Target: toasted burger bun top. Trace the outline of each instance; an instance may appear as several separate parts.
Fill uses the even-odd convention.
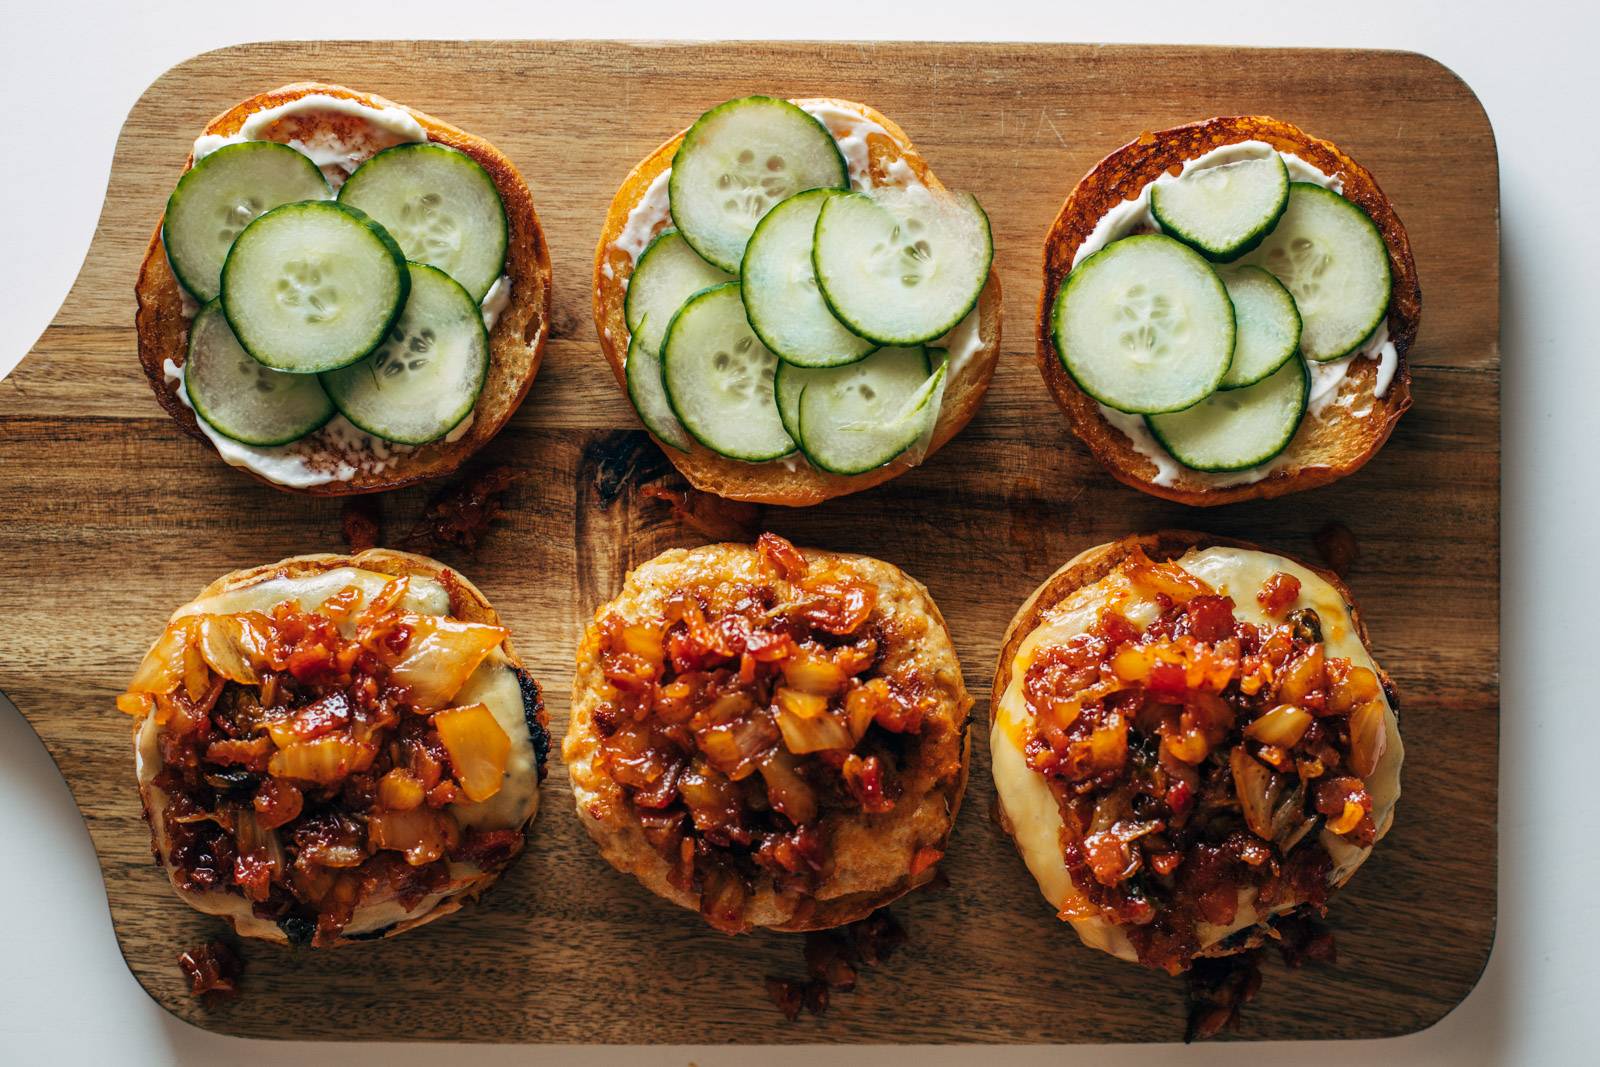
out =
[[[333,496],[382,491],[450,473],[497,434],[526,395],[539,368],[551,321],[551,269],[547,245],[527,186],[512,162],[490,143],[427,114],[378,96],[331,84],[302,81],[252,97],[209,121],[203,133],[225,136],[237,133],[250,115],[314,94],[350,99],[376,108],[402,109],[418,122],[431,142],[457,149],[476,159],[494,181],[506,213],[509,237],[503,271],[511,285],[509,303],[501,312],[490,335],[491,364],[468,430],[455,441],[438,441],[395,453],[380,471],[358,470],[354,477],[300,488],[281,485],[247,468],[241,468],[265,484],[315,495]],[[211,445],[163,369],[166,360],[183,365],[191,316],[185,314],[185,296],[167,261],[161,238],[161,223],[158,219],[135,286],[140,361],[159,403],[188,434]],[[306,113],[295,117],[293,133],[320,130],[335,133],[352,121],[347,115]],[[192,152],[183,169],[194,165]],[[318,439],[315,432],[303,441]]]
[[[309,611],[343,587],[352,570],[372,578],[373,593],[380,579],[408,577],[425,582],[413,587],[408,609],[443,614],[460,621],[500,626],[500,618],[479,589],[451,569],[425,556],[374,548],[354,555],[311,554],[232,572],[207,585],[195,598],[174,612],[172,619],[199,613],[227,614],[262,609],[265,602],[294,598]],[[544,752],[531,735],[536,728],[542,734],[548,721],[535,686],[524,671],[508,636],[468,680],[476,693],[512,718],[511,710],[498,707],[510,697],[496,689],[492,673],[505,670],[516,672],[521,705],[521,729],[506,730],[512,741],[511,778],[494,799],[467,810],[452,804],[444,810],[457,812],[463,824],[487,830],[525,828],[537,813]],[[240,936],[286,943],[290,939],[277,922],[255,916],[251,902],[228,887],[199,891],[180,888],[164,820],[170,798],[154,781],[162,769],[161,728],[150,715],[135,725],[134,744],[137,778],[156,857],[166,866],[179,896],[197,910],[227,920]],[[356,905],[352,918],[332,944],[339,945],[399,934],[456,911],[493,883],[500,873],[464,860],[450,862],[449,880],[408,909],[390,892],[380,890]],[[252,595],[254,591],[270,584],[271,592]],[[317,582],[330,574],[335,580]]]
[[[1003,827],[1011,835],[1047,901],[1058,910],[1083,901],[1061,858],[1063,818],[1043,775],[1029,768],[1009,722],[1028,714],[1021,691],[1022,681],[1037,651],[1084,630],[1107,605],[1133,616],[1133,605],[1148,595],[1137,592],[1118,569],[1138,550],[1154,561],[1195,560],[1216,592],[1232,597],[1241,620],[1256,615],[1255,595],[1265,575],[1284,570],[1303,582],[1297,605],[1313,607],[1320,614],[1328,655],[1344,657],[1375,672],[1383,690],[1385,751],[1368,783],[1377,840],[1390,830],[1400,792],[1400,770],[1404,755],[1389,677],[1371,658],[1366,630],[1349,590],[1335,575],[1245,542],[1193,532],[1171,530],[1129,537],[1084,551],[1046,579],[1021,607],[1006,631],[995,673],[990,703],[991,753]],[[1294,902],[1273,909],[1256,903],[1252,892],[1242,889],[1237,916],[1229,926],[1201,924],[1199,955],[1224,955],[1250,948],[1270,935],[1269,919],[1296,906]],[[1132,962],[1138,956],[1124,928],[1099,915],[1070,920],[1083,943]],[[1329,886],[1343,886],[1372,852],[1324,831],[1319,839],[1333,858]]]
[[[1410,244],[1403,224],[1371,173],[1330,142],[1315,138],[1288,123],[1265,115],[1214,118],[1140,137],[1102,159],[1072,190],[1050,230],[1044,248],[1044,281],[1037,322],[1036,358],[1046,382],[1077,436],[1116,478],[1133,487],[1177,502],[1203,506],[1274,497],[1332,482],[1360,468],[1380,449],[1411,402],[1408,354],[1416,336],[1421,310],[1421,294]],[[1263,141],[1280,152],[1292,153],[1342,183],[1342,196],[1361,207],[1377,226],[1388,248],[1393,286],[1387,321],[1390,339],[1398,352],[1398,366],[1383,398],[1374,395],[1379,369],[1378,361],[1358,358],[1351,363],[1338,395],[1366,398],[1356,406],[1328,405],[1320,418],[1310,413],[1270,474],[1256,482],[1222,485],[1206,474],[1182,468],[1172,484],[1155,484],[1159,468],[1104,418],[1096,401],[1083,392],[1065,371],[1051,333],[1049,312],[1081,246],[1107,211],[1136,196],[1148,183],[1217,147],[1247,141]]]
[[[770,873],[758,872],[734,915],[712,920],[727,933],[761,927],[787,931],[819,930],[854,922],[932,879],[965,791],[970,751],[967,718],[971,703],[945,622],[925,587],[893,565],[865,556],[804,549],[808,577],[823,574],[872,587],[876,597],[872,613],[856,634],[875,634],[877,659],[859,678],[899,679],[923,694],[926,709],[918,729],[901,734],[905,749],[891,772],[902,791],[891,809],[871,814],[858,807],[823,808],[811,825],[822,834],[825,864],[813,886],[780,892]],[[671,902],[711,914],[697,886],[686,885],[649,837],[629,790],[612,776],[596,714],[605,717],[616,698],[605,673],[606,622],[645,627],[662,626],[671,597],[683,593],[704,603],[708,620],[733,611],[751,588],[776,588],[776,611],[796,605],[798,588],[776,580],[756,545],[721,543],[690,550],[672,549],[632,570],[618,596],[600,607],[578,650],[571,720],[562,748],[580,818],[607,861]],[[684,810],[675,795],[663,813]],[[852,753],[868,751],[858,739]]]
[[[730,499],[795,506],[808,505],[875,486],[915,466],[905,455],[878,469],[852,476],[835,475],[812,467],[797,454],[782,460],[754,464],[728,459],[693,441],[688,453],[658,442],[664,453],[695,487]],[[624,365],[630,336],[624,318],[624,298],[635,260],[627,251],[616,246],[630,215],[659,175],[670,168],[686,129],[663,144],[632,169],[613,199],[595,252],[594,313],[600,344],[620,387],[625,391]],[[980,407],[998,359],[1001,336],[1001,288],[998,274],[992,270],[977,305],[982,346],[947,383],[939,420],[923,461],[964,427]],[[886,131],[867,134],[870,174],[875,183],[888,184],[891,173],[904,164],[919,181],[937,191],[945,188],[901,128],[868,105],[836,99],[794,99],[798,105],[825,105],[855,113]]]

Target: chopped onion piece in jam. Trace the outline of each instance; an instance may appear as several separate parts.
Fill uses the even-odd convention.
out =
[[[512,741],[486,705],[480,703],[438,712],[433,717],[434,725],[456,771],[456,780],[468,798],[476,803],[488,800],[500,791],[509,761]]]

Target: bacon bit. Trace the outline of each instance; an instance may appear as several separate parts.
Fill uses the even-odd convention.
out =
[[[770,532],[763,532],[757,540],[757,550],[764,564],[776,575],[786,581],[799,582],[806,574],[809,566],[803,554],[788,540]]]
[[[499,872],[520,852],[524,842],[523,831],[506,829],[490,831],[468,829],[463,834],[458,844],[450,850],[449,857],[452,861],[472,863],[484,871]]]
[[[243,968],[242,960],[222,941],[213,941],[179,954],[178,963],[189,984],[190,996],[200,997],[210,993],[215,998],[227,999],[237,995]]]
[[[346,545],[354,552],[362,552],[376,547],[381,538],[382,511],[379,497],[373,494],[346,497],[341,509],[341,532]]]
[[[428,502],[420,519],[404,541],[409,546],[424,544],[437,548],[454,547],[463,549],[475,556],[480,543],[494,522],[504,513],[502,498],[509,489],[527,476],[527,472],[508,466],[494,466],[465,477],[437,492]]]
[[[805,981],[769,976],[765,979],[768,996],[790,1022],[797,1021],[802,1008],[815,1016],[827,1011],[832,992],[849,992],[855,990],[861,966],[874,967],[888,959],[906,940],[906,933],[887,908],[880,908],[866,918],[839,928],[808,932],[805,936],[804,959],[809,980]]]
[[[943,856],[942,850],[929,846],[924,846],[915,853],[910,864],[909,874],[914,878],[940,861]]]
[[[713,541],[748,541],[761,524],[761,508],[756,505],[733,501],[691,489],[677,490],[658,484],[647,484],[638,489],[641,496],[668,504],[675,520]]]
[[[1344,524],[1337,521],[1330,521],[1313,538],[1317,551],[1333,572],[1341,577],[1345,576],[1360,556],[1359,544],[1353,532]]]
[[[263,830],[273,830],[298,818],[303,808],[303,793],[292,783],[278,778],[269,778],[261,784],[252,802],[258,824]]]
[[[1285,965],[1293,969],[1299,969],[1309,962],[1333,965],[1337,963],[1337,950],[1333,931],[1311,913],[1301,910],[1274,920],[1273,929],[1279,936],[1277,946]]]
[[[1212,1038],[1226,1028],[1236,1028],[1243,1008],[1255,997],[1261,985],[1260,952],[1255,950],[1230,956],[1198,959],[1187,973],[1188,1021],[1184,1038],[1185,1043]]]
[[[1274,618],[1280,618],[1298,598],[1301,590],[1301,584],[1298,578],[1285,572],[1279,571],[1270,576],[1256,595],[1256,599],[1268,616]]]

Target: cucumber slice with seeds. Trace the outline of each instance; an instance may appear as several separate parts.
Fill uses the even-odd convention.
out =
[[[1236,338],[1232,362],[1219,387],[1225,390],[1241,388],[1260,381],[1277,370],[1298,351],[1303,324],[1293,298],[1274,276],[1258,267],[1245,266],[1218,271],[1234,307]]]
[[[821,122],[789,101],[753,95],[719,105],[702,115],[686,134],[673,160],[668,189],[673,223],[702,258],[728,272],[737,274],[748,238],[769,208],[799,191],[816,188],[849,188],[846,162],[831,134]]]
[[[201,307],[191,324],[183,371],[185,392],[197,416],[218,433],[244,444],[263,447],[287,444],[308,434],[324,425],[337,410],[315,376],[287,374],[269,369],[252,358],[236,340],[216,299]]]
[[[673,412],[662,383],[660,358],[644,341],[649,322],[648,316],[630,336],[630,344],[625,359],[624,375],[630,400],[641,420],[655,437],[681,451],[690,451],[691,439]]]
[[[471,412],[482,389],[490,363],[489,339],[480,309],[468,291],[442,270],[425,264],[409,263],[410,291],[404,310],[381,345],[370,355],[356,364],[323,374],[321,380],[333,402],[351,423],[371,434],[400,444],[419,445],[444,437]]]
[[[988,276],[992,257],[992,241],[988,218],[973,196],[941,194],[919,187],[847,194],[828,199],[819,214],[814,237],[813,260],[821,290],[833,314],[852,331],[883,345],[908,346],[936,339],[955,327],[976,304]]]
[[[1304,361],[1296,356],[1263,381],[1241,389],[1220,392],[1183,411],[1146,417],[1146,423],[1165,449],[1182,464],[1193,469],[1212,472],[1244,470],[1267,462],[1288,447],[1306,413],[1309,391],[1309,372]]]
[[[411,294],[402,313],[378,349],[359,363],[322,374],[322,384],[345,418],[370,434],[401,445],[424,445],[448,434],[471,412],[490,370],[490,336],[483,326],[483,314],[469,292],[442,270],[415,261],[405,265],[411,276]]]
[[[673,411],[680,423],[701,444],[727,457],[754,463],[770,460],[791,454],[797,446],[784,428],[775,404],[773,377],[779,360],[762,344],[750,328],[744,312],[739,282],[731,282],[702,291],[689,299],[677,313],[668,327],[662,353],[662,381]]]
[[[923,439],[937,418],[948,365],[942,364],[930,375],[926,375],[927,357],[920,349],[885,349],[851,366],[811,371],[800,397],[799,412],[802,447],[809,461],[821,469],[846,476],[863,473],[889,463]]]
[[[475,159],[463,152],[437,143],[420,142],[397,145],[377,153],[360,166],[340,188],[338,200],[366,212],[394,237],[408,260],[437,267],[452,277],[479,303],[503,272],[508,242],[508,225],[503,203],[492,177]]]
[[[841,195],[837,190],[821,189],[798,193],[773,208],[755,229],[746,248],[740,274],[747,315],[756,334],[782,361],[804,367],[830,367],[856,362],[877,348],[874,343],[851,332],[834,317],[820,291],[812,260],[813,237],[818,215],[827,199]]]
[[[323,173],[312,160],[289,146],[266,140],[227,145],[200,160],[182,176],[168,201],[162,224],[162,242],[173,270],[180,283],[202,304],[220,293],[222,267],[231,246],[246,226],[265,212],[286,203],[330,198],[332,194]]]
[[[1146,414],[1183,410],[1215,392],[1230,366],[1235,343],[1234,309],[1223,283],[1209,263],[1188,246],[1161,234],[1146,234],[1117,240],[1076,266],[1057,294],[1052,314],[1052,335],[1065,370],[1084,391],[1101,403],[1121,411]]]
[[[629,279],[624,304],[625,321],[630,333],[630,346],[638,338],[649,353],[659,353],[667,328],[676,312],[690,296],[704,289],[733,280],[732,276],[702,259],[677,230],[667,230],[656,237],[641,254]]]
[[[943,351],[920,348],[881,349],[854,364],[836,368],[805,368],[781,361],[775,375],[775,398],[781,419],[786,430],[795,441],[800,441],[800,401],[807,384],[836,382],[849,379],[850,375],[888,375],[906,396],[929,377],[933,370],[935,352],[943,359]]]
[[[349,365],[363,359],[383,341],[405,304],[411,281],[402,252],[387,232],[358,209],[333,201],[311,201],[280,206],[262,215],[243,230],[229,252],[222,271],[222,307],[239,342],[256,360],[271,368],[292,373],[316,373]]]
[[[1387,247],[1377,227],[1359,206],[1337,194],[1312,183],[1293,182],[1290,187],[1289,206],[1270,236],[1242,262],[1264,268],[1276,276],[1293,296],[1304,323],[1300,349],[1307,359],[1326,362],[1352,353],[1370,337],[1387,312],[1393,286]]]
[[[1211,261],[1230,261],[1258,246],[1286,210],[1290,182],[1283,158],[1274,151],[1270,156],[1193,169],[1173,181],[1157,181],[1151,188],[1150,209],[1163,231],[1190,245]]]

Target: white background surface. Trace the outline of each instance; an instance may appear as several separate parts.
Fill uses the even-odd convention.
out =
[[[0,92],[8,147],[0,171],[0,374],[19,360],[55,312],[85,253],[103,195],[115,137],[129,106],[161,71],[199,51],[253,39],[283,37],[816,37],[1201,43],[1406,48],[1428,53],[1454,69],[1480,94],[1497,134],[1502,169],[1504,413],[1503,686],[1499,938],[1483,981],[1461,1007],[1428,1032],[1391,1041],[1344,1044],[934,1051],[915,1055],[923,1063],[1144,1064],[1164,1060],[1235,1065],[1294,1059],[1297,1064],[1499,1064],[1596,1062],[1591,1025],[1600,970],[1600,928],[1591,884],[1600,878],[1595,822],[1600,819],[1600,686],[1596,686],[1596,442],[1600,435],[1600,366],[1592,324],[1600,290],[1599,230],[1593,192],[1600,166],[1594,109],[1599,99],[1591,5],[1548,2],[1439,2],[1239,3],[1156,0],[1079,6],[1068,1],[888,4],[566,3],[549,12],[529,2],[366,2],[258,7],[233,16],[216,0],[167,0],[97,5],[48,0],[0,0]],[[172,1020],[142,994],[119,958],[89,841],[64,784],[19,715],[0,704],[0,1048],[6,1063],[271,1063],[333,1058],[348,1064],[616,1062],[621,1051],[253,1043],[217,1037]],[[739,1050],[649,1049],[626,1056],[635,1063],[815,1062],[814,1050],[756,1056]],[[906,1050],[822,1052],[830,1062],[911,1062]]]

